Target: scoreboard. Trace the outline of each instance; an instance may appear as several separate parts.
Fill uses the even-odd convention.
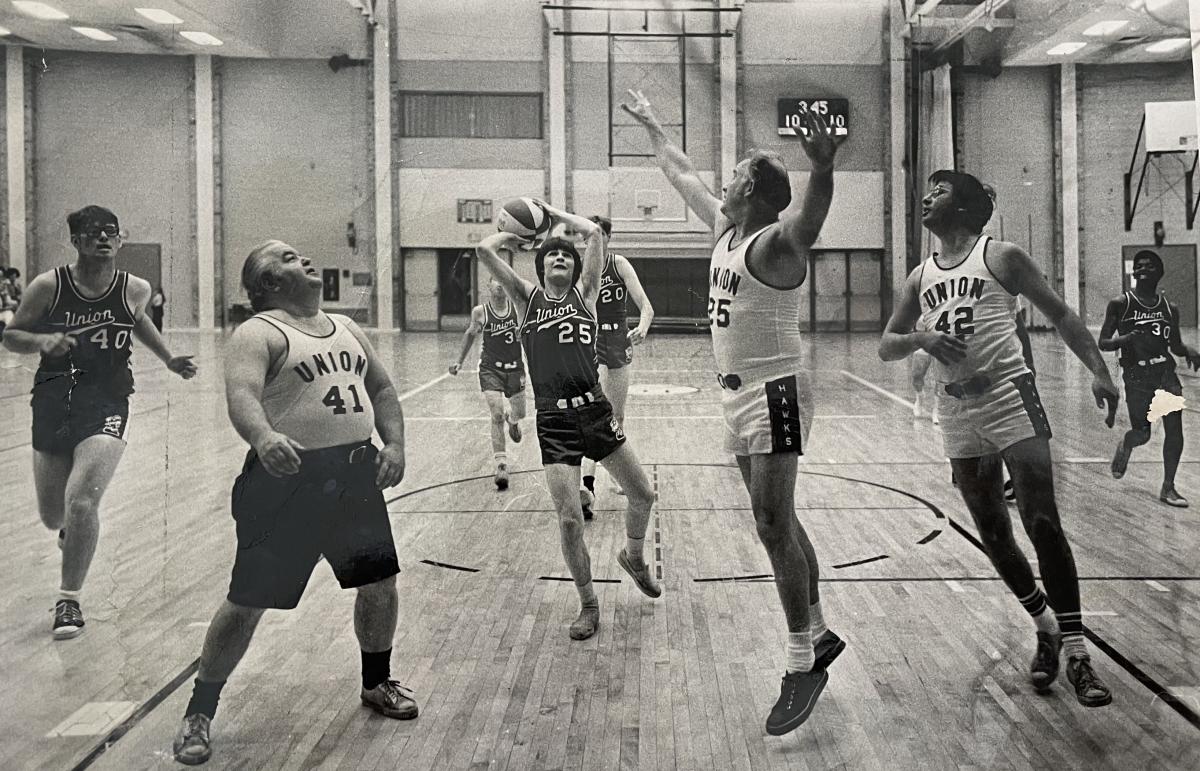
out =
[[[848,136],[848,118],[849,108],[848,99],[840,98],[778,98],[777,103],[777,131],[780,136],[797,136],[801,134],[807,135],[807,128],[804,115],[808,110],[812,110],[823,118],[837,136]]]

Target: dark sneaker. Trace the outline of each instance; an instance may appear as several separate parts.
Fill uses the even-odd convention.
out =
[[[782,678],[781,693],[766,722],[766,730],[768,734],[777,736],[785,734],[795,729],[807,720],[828,680],[828,672],[824,669],[815,669],[809,672],[800,672],[788,673]]]
[[[846,647],[846,643],[835,633],[831,630],[827,630],[814,644],[814,654],[815,658],[814,669],[827,669]]]
[[[1067,680],[1074,686],[1077,699],[1081,705],[1088,707],[1100,707],[1110,704],[1112,700],[1111,691],[1100,680],[1091,667],[1090,658],[1085,656],[1075,656],[1069,658],[1066,667]]]
[[[1031,666],[1030,675],[1032,685],[1037,693],[1045,693],[1050,690],[1058,674],[1060,661],[1059,656],[1061,645],[1061,635],[1038,631],[1036,635],[1037,643],[1035,655]]]
[[[1119,443],[1111,464],[1111,470],[1112,476],[1116,479],[1121,479],[1126,472],[1131,450],[1123,439]]]
[[[1172,487],[1170,488],[1164,488],[1160,493],[1160,501],[1170,506],[1181,508],[1188,508],[1189,502]]]
[[[506,464],[499,464],[495,472],[494,481],[498,490],[503,491],[507,489],[509,485],[509,475],[507,469]]]
[[[362,703],[373,710],[390,718],[406,720],[417,718],[419,710],[412,691],[394,680],[389,679],[369,690],[363,688],[360,695]]]
[[[624,549],[622,549],[617,558],[618,563],[634,581],[637,586],[642,593],[652,598],[659,598],[663,591],[652,573],[651,567],[647,564],[643,563],[640,569],[635,570]]]
[[[85,623],[78,601],[69,599],[61,599],[56,602],[53,634],[55,638],[60,640],[73,638],[82,633]]]
[[[585,640],[595,635],[600,626],[598,605],[582,607],[577,620],[570,625],[569,633],[572,640]]]
[[[1004,493],[1004,498],[1006,502],[1016,502],[1016,498],[1015,491],[1012,480],[1005,480],[1003,491]]]
[[[514,443],[521,443],[522,433],[518,422],[510,422],[508,429],[509,436]]]
[[[595,501],[595,495],[586,489],[580,489],[580,496],[581,509],[584,521],[591,521],[594,515],[592,507]]]
[[[66,537],[66,533],[65,529],[61,529],[58,533],[57,542],[58,547],[60,551],[64,548],[65,541]]]
[[[185,717],[173,744],[173,752],[175,760],[186,765],[199,765],[208,761],[211,756],[210,729],[210,718],[203,714],[193,714]]]

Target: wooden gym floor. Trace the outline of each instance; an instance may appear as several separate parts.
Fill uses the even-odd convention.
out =
[[[1054,428],[1058,498],[1078,564],[1094,662],[1115,693],[1111,707],[1091,711],[1077,705],[1062,676],[1052,695],[1035,696],[1027,682],[1033,627],[976,546],[965,508],[951,486],[936,427],[911,416],[906,364],[878,362],[875,335],[813,335],[809,357],[819,410],[798,484],[798,511],[821,555],[825,616],[849,643],[810,722],[787,737],[768,737],[762,727],[782,675],[783,618],[738,473],[720,447],[719,399],[707,337],[654,335],[635,353],[634,389],[673,386],[669,394],[633,393],[626,428],[659,496],[651,525],[666,589],[657,603],[640,595],[618,569],[623,501],[601,475],[596,519],[586,527],[603,613],[599,636],[577,644],[565,634],[577,602],[561,559],[555,521],[539,468],[532,420],[510,458],[516,473],[506,494],[493,488],[485,406],[474,374],[444,375],[461,337],[446,333],[376,336],[402,397],[407,418],[408,476],[388,497],[403,571],[392,674],[417,692],[422,716],[408,723],[383,719],[359,705],[359,657],[351,624],[352,594],[339,591],[327,567],[319,566],[298,611],[268,613],[246,658],[226,689],[214,727],[212,768],[449,769],[1200,768],[1200,548],[1199,379],[1185,378],[1187,448],[1177,484],[1195,506],[1181,511],[1158,504],[1161,433],[1136,453],[1125,480],[1112,480],[1107,464],[1126,418],[1107,431],[1089,396],[1089,378],[1053,334],[1035,335],[1040,389]],[[4,489],[0,545],[0,768],[166,768],[207,623],[224,594],[235,547],[227,496],[246,449],[225,418],[220,369],[223,336],[176,333],[173,350],[197,353],[201,376],[183,383],[139,352],[129,448],[103,506],[101,543],[82,599],[88,630],[78,639],[55,643],[48,632],[60,564],[54,536],[39,525],[30,477],[28,390],[34,358],[0,354],[0,484]]]

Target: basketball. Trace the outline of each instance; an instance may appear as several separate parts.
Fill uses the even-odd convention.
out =
[[[497,230],[513,234],[525,239],[531,239],[545,232],[549,226],[549,218],[543,208],[530,198],[522,197],[506,201],[502,207],[497,220]]]

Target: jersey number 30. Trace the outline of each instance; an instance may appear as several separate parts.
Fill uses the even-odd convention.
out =
[[[339,386],[332,386],[322,400],[322,403],[332,408],[335,415],[347,413],[346,404],[345,400],[342,398]],[[364,409],[362,405],[355,385],[349,385],[346,389],[350,393],[354,403],[351,411],[358,413],[363,412]]]
[[[973,334],[975,330],[973,322],[973,307],[960,307],[955,309],[953,327],[951,323],[949,310],[943,312],[935,325],[934,329],[945,334],[962,335]]]

